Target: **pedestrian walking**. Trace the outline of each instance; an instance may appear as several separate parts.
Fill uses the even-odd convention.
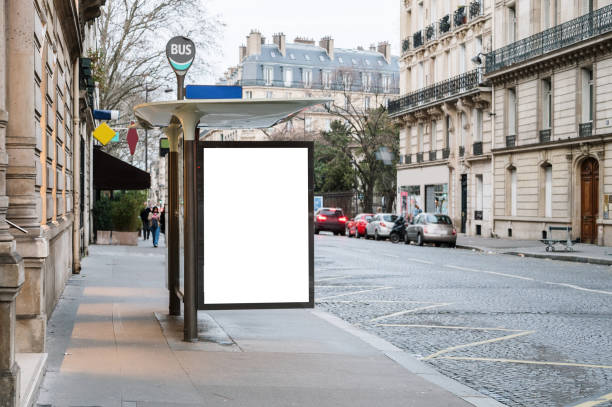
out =
[[[160,218],[160,223],[161,233],[165,235],[166,219],[166,209],[165,205],[164,205],[161,211]]]
[[[158,243],[160,231],[160,216],[158,207],[154,207],[152,211],[149,215],[149,225],[153,241],[153,246],[156,247],[158,246]]]
[[[148,240],[149,236],[150,236],[149,219],[149,215],[151,211],[147,204],[145,202],[144,207],[140,213],[140,216],[142,223],[143,240]]]

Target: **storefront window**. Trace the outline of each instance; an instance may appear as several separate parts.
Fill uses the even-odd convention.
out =
[[[433,213],[448,214],[448,184],[438,184],[434,185],[429,185],[425,186],[425,198],[426,206],[425,211],[429,213]]]
[[[402,215],[410,217],[410,215],[414,213],[418,204],[419,209],[423,212],[423,207],[421,195],[420,186],[418,185],[411,186],[401,186],[401,200],[402,198],[401,207]]]

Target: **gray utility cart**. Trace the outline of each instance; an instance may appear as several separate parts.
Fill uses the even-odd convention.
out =
[[[571,238],[571,232],[572,228],[568,226],[549,226],[548,238],[539,240],[546,245],[546,252],[552,251],[553,252],[557,251],[572,252],[574,251],[573,245],[578,241],[573,241]],[[565,232],[565,237],[562,239],[553,239],[553,231],[561,232],[559,231]]]

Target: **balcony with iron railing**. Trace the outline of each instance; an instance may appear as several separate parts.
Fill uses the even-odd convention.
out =
[[[478,141],[473,143],[473,150],[472,148],[473,155],[482,155],[483,153],[483,145],[482,141]]]
[[[422,163],[424,160],[423,156],[423,152],[418,152],[416,155],[416,159],[417,163]]]
[[[433,150],[434,151],[429,151],[428,156],[429,154],[429,161],[435,161],[437,158],[437,151]]]
[[[358,92],[377,94],[399,94],[399,89],[395,83],[394,86],[381,86],[379,81],[374,81],[374,83],[364,83],[360,80],[348,81],[346,84],[339,80],[321,81],[293,81],[277,80],[255,79],[243,79],[231,84],[239,85],[245,87],[249,86],[268,87],[290,88],[301,89],[324,90],[335,91]]]
[[[483,15],[483,7],[481,1],[476,0],[470,3],[469,6],[459,6],[454,13],[445,15],[440,19],[433,22],[425,28],[414,33],[412,39],[412,44],[407,44],[406,49],[402,43],[402,50],[404,54],[411,50],[415,50],[427,43],[435,40],[455,30],[465,26],[470,22],[475,20]]]
[[[594,38],[603,34],[612,32],[612,4],[579,17],[515,42],[486,54],[486,74],[491,74],[516,64],[530,60]]]
[[[580,123],[579,126],[579,137],[583,138],[584,137],[588,137],[592,136],[592,131],[593,127],[592,126],[592,122],[588,122],[584,123]]]
[[[443,149],[442,150],[442,158],[444,159],[448,159],[450,155],[450,148],[445,148]]]
[[[506,138],[506,147],[515,147],[516,145],[516,135],[507,135]]]
[[[412,165],[414,166],[429,165],[426,163],[438,161],[441,163],[445,162],[441,160],[448,160],[450,155],[450,149],[448,148],[437,150],[432,150],[425,152],[420,152],[412,154],[406,154],[400,157],[399,161],[399,165]]]
[[[481,68],[476,69],[418,90],[405,95],[389,102],[388,108],[390,116],[396,115],[414,110],[430,104],[434,102],[442,101],[452,97],[457,97],[473,90],[477,89],[482,82],[482,77]]]
[[[551,129],[544,129],[539,131],[539,139],[540,143],[544,143],[552,141],[551,140]]]

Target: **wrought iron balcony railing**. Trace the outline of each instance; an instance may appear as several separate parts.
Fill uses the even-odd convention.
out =
[[[413,34],[413,48],[417,48],[423,45],[423,42],[422,31],[418,31]]]
[[[474,142],[473,145],[473,155],[482,155],[483,153],[483,144],[480,140],[479,142]]]
[[[388,110],[391,115],[411,110],[420,106],[433,102],[446,99],[450,97],[459,95],[477,88],[482,81],[482,77],[481,68],[473,70],[444,81],[439,82],[429,86],[407,94],[389,102]]]
[[[435,161],[437,158],[437,151],[433,150],[434,151],[429,151],[429,161]]]
[[[431,40],[435,39],[436,35],[435,23],[433,23],[431,24],[425,28],[425,36],[427,41],[431,41]]]
[[[450,15],[447,14],[439,20],[439,32],[441,35],[446,33],[450,31],[451,30],[451,26]]]
[[[469,7],[469,11],[470,19],[472,19],[483,14],[482,6],[482,2],[480,1],[474,1],[470,3]]]
[[[514,135],[509,135],[507,136],[506,137],[506,147],[515,147],[516,143],[516,136]]]
[[[443,149],[442,150],[442,158],[444,159],[448,159],[450,155],[450,148],[445,148]]]
[[[585,123],[580,123],[579,126],[579,137],[588,137],[592,136],[592,122],[587,122]]]
[[[486,73],[489,74],[512,65],[561,49],[612,31],[612,4],[579,17],[515,42],[486,54]]]
[[[540,130],[539,133],[539,139],[540,143],[545,143],[551,141],[551,131],[550,129],[546,129],[544,130]]]
[[[460,6],[454,13],[453,19],[455,27],[458,27],[467,23],[467,15],[465,6]]]
[[[399,89],[396,83],[390,86],[381,86],[379,80],[369,84],[364,83],[360,80],[355,80],[345,84],[339,80],[332,80],[325,82],[320,80],[311,82],[299,81],[270,80],[260,79],[244,79],[236,81],[232,84],[244,86],[258,86],[271,87],[294,88],[337,91],[358,92],[363,92],[377,94],[399,94]]]
[[[404,163],[407,164],[411,164],[412,160],[412,156],[409,154],[408,154],[404,156]]]
[[[402,53],[405,53],[409,51],[410,49],[410,39],[408,38],[404,38],[402,42]]]
[[[417,164],[418,163],[422,163],[424,161],[423,156],[423,152],[418,152],[416,155]]]

